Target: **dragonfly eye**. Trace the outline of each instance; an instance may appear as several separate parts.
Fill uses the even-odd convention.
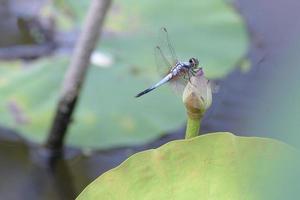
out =
[[[192,65],[196,67],[199,65],[199,61],[197,59],[193,58],[192,58],[190,60],[189,58],[189,63]]]

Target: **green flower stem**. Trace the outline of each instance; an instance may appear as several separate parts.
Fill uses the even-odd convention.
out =
[[[186,131],[185,135],[185,139],[189,139],[195,137],[199,135],[200,126],[201,122],[201,117],[197,118],[194,118],[188,117]]]

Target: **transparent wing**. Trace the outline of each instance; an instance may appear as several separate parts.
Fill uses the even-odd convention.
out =
[[[215,81],[209,80],[210,85],[211,87],[212,93],[218,93],[220,89],[220,85]]]
[[[168,30],[164,27],[160,29],[159,34],[159,46],[155,46],[155,55],[156,63],[158,70],[159,74],[163,77],[171,71],[178,61],[174,48],[169,37]],[[180,73],[179,75],[170,81],[169,82],[172,88],[176,94],[181,95],[189,79],[189,74],[184,73]]]
[[[163,76],[166,75],[175,65],[178,61],[175,51],[171,42],[169,36],[167,29],[163,27],[163,28],[160,29],[158,35],[158,44],[155,50],[156,64],[157,62],[158,71],[162,77]]]
[[[170,39],[169,34],[166,28],[165,27],[161,27],[159,33],[159,44],[166,58],[172,62],[171,64],[174,64],[178,62],[178,58],[175,51],[172,43]]]
[[[162,78],[168,74],[175,65],[174,61],[171,61],[167,59],[167,58],[162,51],[161,47],[159,46],[158,45],[155,49],[155,59],[158,71]],[[181,95],[186,84],[188,79],[185,78],[183,73],[181,76],[181,74],[169,81],[169,83],[174,91],[177,95]]]
[[[178,76],[171,80],[170,81],[170,85],[173,90],[175,94],[180,96],[182,95],[184,90],[186,86],[189,81],[188,82],[188,78],[186,78],[186,75],[178,75]]]
[[[157,68],[157,70],[159,73],[161,77],[162,77],[169,73],[172,68],[174,65],[172,61],[167,59],[164,54],[160,46],[156,46],[154,50],[155,54],[155,60]]]

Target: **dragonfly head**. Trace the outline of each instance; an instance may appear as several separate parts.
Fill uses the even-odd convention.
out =
[[[190,58],[189,61],[190,65],[194,68],[197,68],[199,64],[199,63],[198,59],[194,58]]]

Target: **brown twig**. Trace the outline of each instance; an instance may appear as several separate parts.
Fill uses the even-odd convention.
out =
[[[46,146],[53,154],[56,153],[61,154],[63,147],[64,140],[67,130],[69,124],[71,120],[73,111],[76,105],[76,102],[79,96],[81,87],[88,69],[90,56],[95,47],[102,29],[103,24],[105,16],[109,7],[111,3],[111,0],[92,0],[87,16],[85,25],[83,30],[76,45],[74,53],[69,67],[64,80],[59,101],[57,107],[55,117],[46,142]]]

